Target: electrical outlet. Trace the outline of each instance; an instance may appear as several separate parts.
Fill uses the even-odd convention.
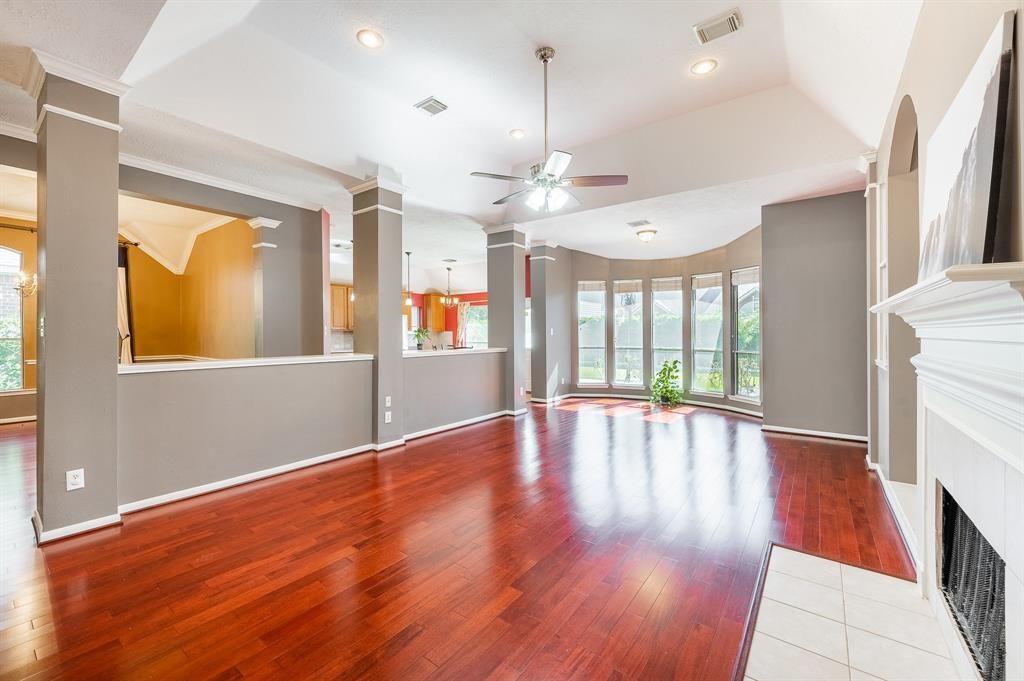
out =
[[[385,407],[391,407],[392,405],[392,397],[389,395],[385,397]]]
[[[66,487],[67,491],[71,491],[77,489],[85,488],[85,480],[84,469],[76,469],[74,470],[66,471]]]
[[[390,424],[392,421],[392,412],[390,411],[385,411],[384,414],[384,420],[385,424]]]

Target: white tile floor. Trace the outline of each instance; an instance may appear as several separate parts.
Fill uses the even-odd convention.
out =
[[[920,597],[916,584],[775,546],[772,551],[746,669],[746,681],[842,680],[847,681],[952,681],[958,678],[928,602]]]

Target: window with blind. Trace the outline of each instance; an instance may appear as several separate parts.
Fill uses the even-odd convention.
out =
[[[606,364],[606,298],[605,281],[579,281],[577,294],[578,356],[577,383],[607,383]]]
[[[732,394],[738,397],[759,401],[761,396],[761,336],[759,267],[752,267],[733,271],[731,275],[732,303]]]
[[[19,390],[23,388],[23,327],[22,298],[19,290],[15,290],[22,264],[22,257],[19,251],[0,246],[0,390]]]
[[[613,334],[614,362],[614,384],[621,386],[643,386],[643,293],[641,280],[624,280],[613,282],[614,321]]]
[[[680,388],[682,387],[683,343],[683,319],[684,309],[682,277],[654,278],[651,283],[652,307],[652,347],[651,352],[652,360],[651,371],[653,377],[665,363],[675,360],[680,361]]]
[[[691,381],[691,391],[716,394],[724,394],[723,356],[723,301],[722,278],[720,273],[693,276],[691,283],[692,288],[691,323],[692,334]]]

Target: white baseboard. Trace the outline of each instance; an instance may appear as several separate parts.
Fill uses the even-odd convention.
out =
[[[370,446],[372,449],[377,452],[401,446],[405,444],[405,438],[400,438],[395,440],[382,443],[376,443]]]
[[[422,430],[404,435],[406,441],[454,429],[511,414],[507,409],[500,411],[447,424]]]
[[[866,443],[869,439],[865,436],[862,436],[840,433],[792,428],[763,424],[761,430],[766,431],[797,435],[844,440],[862,443]]]
[[[0,425],[7,424],[37,421],[37,415],[31,415],[29,416],[12,417],[0,419]]]
[[[531,396],[530,402],[549,405],[550,406],[556,404],[566,398],[571,396],[568,394],[564,394],[549,398],[535,398]]]
[[[118,506],[119,513],[128,513],[196,496],[299,469],[354,455],[375,449],[375,445],[367,444],[336,452],[329,453],[238,476],[148,498],[125,503]]]
[[[42,522],[37,510],[34,510],[32,518],[32,522],[38,545],[90,531],[97,529],[121,523],[121,515],[118,513],[46,531],[42,531]]]
[[[915,565],[916,572],[919,577],[923,573],[921,560],[912,526],[904,511],[897,495],[878,464],[871,461],[869,454],[864,454],[867,468],[874,471],[879,478],[887,504],[895,520],[902,539]]]
[[[683,400],[683,404],[723,410],[729,411],[759,418],[763,418],[762,413],[747,409],[741,408],[726,404],[711,403],[692,400]]]
[[[516,410],[506,410],[502,413],[505,415],[512,416],[517,416],[525,414],[528,411],[526,407]]]

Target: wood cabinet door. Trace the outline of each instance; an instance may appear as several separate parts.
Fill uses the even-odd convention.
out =
[[[347,329],[347,294],[345,290],[347,287],[340,285],[332,284],[330,289],[331,313],[331,329],[342,330]]]

